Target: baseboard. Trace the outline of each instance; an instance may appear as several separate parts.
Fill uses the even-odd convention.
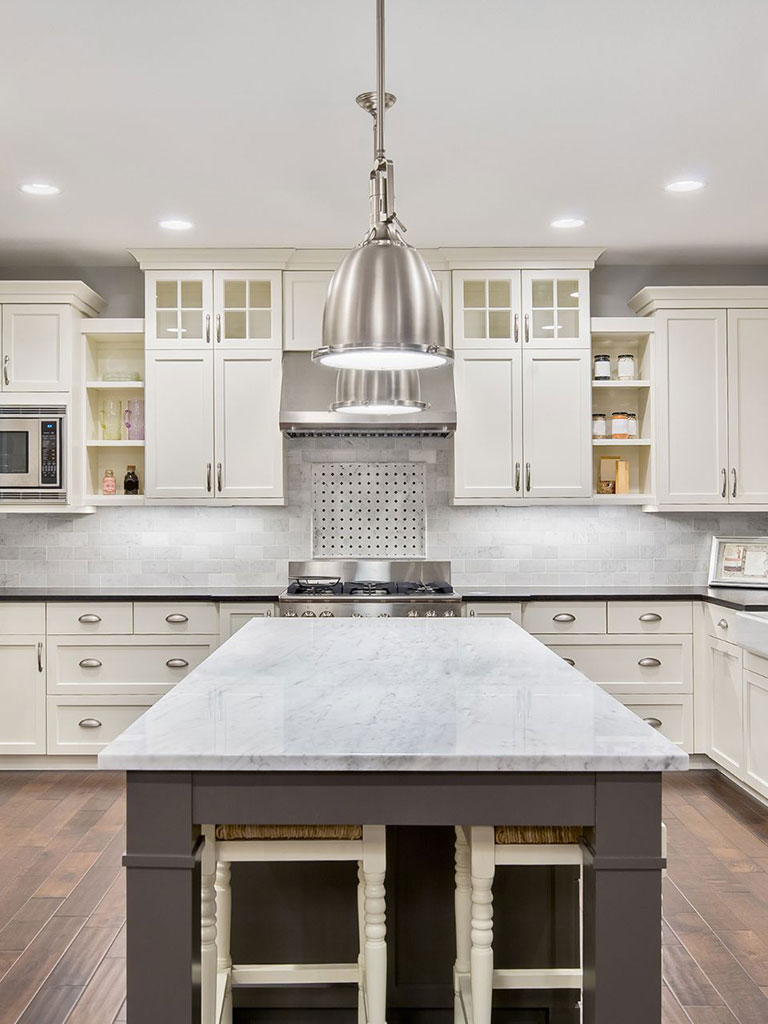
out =
[[[98,768],[98,760],[96,756],[77,755],[41,755],[0,755],[0,771],[30,771],[43,770],[66,771],[92,771]]]

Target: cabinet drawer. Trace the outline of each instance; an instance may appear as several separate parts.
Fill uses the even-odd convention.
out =
[[[606,603],[601,601],[569,602],[547,601],[527,602],[523,607],[522,624],[527,632],[537,634],[559,634],[563,633],[584,634],[604,634],[606,630]]]
[[[692,601],[671,601],[639,600],[637,601],[609,601],[607,606],[608,632],[620,634],[691,634],[693,630],[693,620]]]
[[[68,635],[131,634],[133,629],[133,614],[131,602],[115,602],[94,601],[90,602],[48,602],[47,609],[48,633]]]
[[[134,633],[139,634],[217,634],[219,630],[219,618],[217,605],[212,602],[180,602],[136,602],[134,606]]]
[[[162,694],[182,679],[208,656],[218,643],[218,637],[202,637],[182,638],[175,641],[165,638],[145,637],[70,639],[58,638],[49,640],[48,693],[111,693]]]
[[[22,602],[0,601],[0,634],[12,634],[16,635],[29,634],[45,634],[45,604],[35,602]]]
[[[553,642],[550,636],[539,638],[562,658],[572,663],[579,671],[611,693],[618,694],[625,692],[654,693],[692,693],[692,641],[690,637],[655,637],[650,641],[641,636],[607,637],[602,641],[580,637],[561,643]]]
[[[463,602],[462,615],[472,618],[500,617],[510,619],[520,626],[522,619],[522,606],[519,602],[497,601],[469,601]]]
[[[272,602],[262,601],[263,602],[222,604],[220,608],[221,628],[221,639],[229,638],[252,619],[259,617],[274,617],[277,613],[276,605]]]
[[[47,753],[52,754],[96,754],[107,744],[113,740],[146,711],[159,697],[104,697],[95,702],[83,697],[49,697],[47,708]]]
[[[649,698],[641,694],[625,694],[620,698],[623,704],[667,738],[680,746],[687,752],[691,752],[693,748],[693,698],[689,695],[665,697],[661,696]]]
[[[727,641],[733,632],[733,624],[738,611],[714,604],[706,603],[704,607],[704,618],[707,635]]]

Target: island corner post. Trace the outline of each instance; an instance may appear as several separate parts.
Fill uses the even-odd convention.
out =
[[[585,826],[583,958],[584,964],[583,1023],[593,1024],[661,1024],[661,772],[350,772],[134,771],[127,772],[127,1024],[200,1024],[200,825],[223,822],[298,824],[330,821],[398,825],[513,824]]]

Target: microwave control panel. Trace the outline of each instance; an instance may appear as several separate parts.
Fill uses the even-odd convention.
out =
[[[42,420],[41,425],[41,450],[40,483],[44,486],[58,486],[60,481],[60,420]]]

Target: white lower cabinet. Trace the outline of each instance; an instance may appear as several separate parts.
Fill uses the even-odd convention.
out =
[[[550,636],[538,636],[540,640],[589,678],[614,695],[620,696],[626,693],[660,694],[693,693],[692,660],[692,640],[690,636],[654,636],[652,640],[642,636],[606,636],[598,638],[593,636],[575,636],[563,641],[556,641]]]
[[[47,749],[49,754],[94,755],[126,729],[150,707],[159,698],[150,696],[101,696],[96,699],[86,696],[49,696],[48,700],[47,717]]]
[[[5,634],[0,636],[0,754],[32,754],[45,753],[46,746],[45,735],[45,690],[46,684],[45,661],[45,635],[15,635]]]
[[[745,653],[743,681],[744,724],[743,780],[764,796],[768,798],[768,660]]]
[[[462,616],[473,618],[507,618],[518,624],[522,624],[522,605],[518,602],[496,601],[470,601],[462,602]]]
[[[227,639],[254,618],[273,617],[277,615],[277,608],[274,602],[263,601],[259,602],[221,604],[220,609],[221,635],[222,640]]]
[[[693,725],[693,695],[670,695],[656,694],[652,695],[623,693],[619,699],[624,705],[672,742],[676,743],[687,751],[692,751],[694,742]]]
[[[707,642],[707,672],[709,719],[708,754],[717,762],[737,776],[741,775],[743,760],[744,711],[742,670],[743,666],[743,651],[736,645],[710,637]]]

